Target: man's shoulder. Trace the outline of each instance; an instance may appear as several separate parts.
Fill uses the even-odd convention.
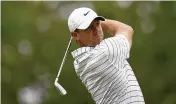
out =
[[[93,49],[91,48],[93,47],[82,47],[80,48],[79,48],[75,50],[72,52],[71,53],[73,57],[74,58],[75,58],[79,57],[88,52]]]
[[[85,47],[79,48],[76,50],[72,52],[72,55],[74,59],[78,62],[81,62],[87,60],[96,60],[94,59],[98,60],[102,58],[100,57],[105,57],[106,55],[103,47],[97,46],[95,47]]]

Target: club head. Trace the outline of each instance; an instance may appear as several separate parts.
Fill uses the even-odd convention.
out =
[[[56,79],[54,84],[56,88],[60,93],[62,95],[66,95],[67,93],[65,89],[57,82],[58,80],[58,78]]]

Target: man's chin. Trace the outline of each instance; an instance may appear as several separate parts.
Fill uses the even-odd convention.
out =
[[[103,40],[98,39],[100,40],[98,40],[93,44],[96,45],[101,44],[99,43]]]
[[[104,39],[100,38],[98,38],[95,40],[94,41],[91,46],[95,46],[99,44],[100,44],[100,42]]]

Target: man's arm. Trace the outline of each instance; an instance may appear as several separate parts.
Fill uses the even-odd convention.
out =
[[[133,31],[132,27],[121,22],[114,20],[106,19],[105,21],[101,21],[101,23],[102,29],[106,31],[113,36],[115,36],[119,34],[124,35],[128,40],[131,48],[132,43],[132,39],[134,31]]]

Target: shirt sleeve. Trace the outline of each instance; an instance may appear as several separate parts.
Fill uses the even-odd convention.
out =
[[[114,64],[117,64],[118,62],[129,58],[130,54],[129,56],[130,52],[130,46],[129,42],[126,37],[120,34],[117,35],[113,37],[109,38],[103,40],[103,44],[104,44],[106,49],[106,53],[111,61],[113,61]]]

